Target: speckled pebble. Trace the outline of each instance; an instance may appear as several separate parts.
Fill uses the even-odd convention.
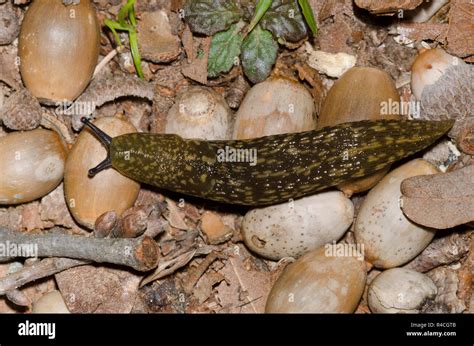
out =
[[[403,180],[413,176],[433,174],[438,172],[437,168],[427,161],[420,159],[415,159],[399,167],[388,174],[370,191],[362,204],[355,223],[355,237],[357,242],[364,245],[366,259],[375,266],[381,268],[391,268],[404,264],[419,254],[431,241],[435,234],[435,230],[419,226],[408,220],[400,207],[400,185]]]
[[[412,270],[401,268],[392,268],[381,273],[371,283],[368,290],[368,301],[371,311],[375,313],[418,313],[425,303],[436,296],[437,292],[437,288],[431,279],[425,275]]]
[[[290,202],[249,211],[244,217],[242,227],[245,244],[254,252],[266,258],[278,260],[284,257],[298,257],[307,252],[338,239],[345,233],[352,223],[354,212],[353,204],[343,193],[336,191],[330,191],[303,198]]]

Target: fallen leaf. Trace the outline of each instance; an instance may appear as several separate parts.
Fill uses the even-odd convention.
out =
[[[403,181],[401,185],[402,198],[401,202],[401,206],[406,216],[415,222],[424,226],[440,229],[451,228],[474,220],[474,165],[472,165],[453,172],[427,176],[419,176],[410,178]]]
[[[166,199],[169,213],[165,217],[168,221],[170,225],[171,226],[178,229],[183,230],[193,230],[193,227],[190,227],[185,221],[185,213],[183,209],[178,207],[174,201],[170,199]]]
[[[212,272],[207,273],[200,278],[195,287],[193,291],[193,296],[198,300],[199,304],[203,304],[211,295],[213,291],[215,285],[216,285],[226,279],[220,272],[210,271]]]
[[[142,280],[140,287],[142,287],[147,284],[153,281],[157,280],[175,272],[178,269],[183,267],[191,261],[195,254],[197,250],[192,250],[181,255],[175,258],[165,261],[161,260],[158,266],[153,273]]]

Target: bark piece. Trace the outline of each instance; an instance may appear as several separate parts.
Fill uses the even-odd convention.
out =
[[[0,279],[0,296],[14,289],[21,287],[26,284],[55,274],[69,268],[90,263],[87,261],[64,258],[49,258],[24,267],[18,271],[10,274]]]
[[[411,269],[420,272],[425,272],[444,264],[449,264],[460,260],[469,251],[471,244],[471,235],[467,233],[465,234],[453,233],[449,235],[441,238],[435,239],[421,254],[404,266],[404,268]]]
[[[427,306],[423,312],[428,313],[460,313],[466,310],[466,305],[457,295],[459,287],[459,281],[457,271],[447,267],[438,267],[427,273],[427,274],[433,281],[437,287],[438,291],[437,295],[433,303]]]

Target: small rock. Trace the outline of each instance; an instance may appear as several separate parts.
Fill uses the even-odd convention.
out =
[[[231,238],[233,233],[232,229],[224,223],[218,214],[208,211],[203,214],[201,224],[201,228],[207,239],[207,242],[212,245],[219,244],[224,242]]]
[[[414,9],[420,5],[424,0],[355,0],[355,4],[359,7],[365,9],[374,14],[379,15],[391,15],[395,14],[398,10],[410,10]]]
[[[339,53],[335,54],[329,53],[322,51],[318,51],[314,50],[312,46],[307,41],[306,46],[306,50],[309,55],[308,60],[308,65],[320,72],[325,74],[330,77],[338,78],[348,70],[354,66],[356,62],[356,57],[345,53]]]

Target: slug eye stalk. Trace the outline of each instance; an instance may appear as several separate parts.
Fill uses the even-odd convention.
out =
[[[90,169],[88,172],[89,177],[93,177],[100,172],[111,167],[112,165],[110,154],[110,147],[112,142],[112,138],[92,123],[86,117],[80,118],[82,123],[87,126],[106,148],[107,150],[107,158],[95,167]]]

